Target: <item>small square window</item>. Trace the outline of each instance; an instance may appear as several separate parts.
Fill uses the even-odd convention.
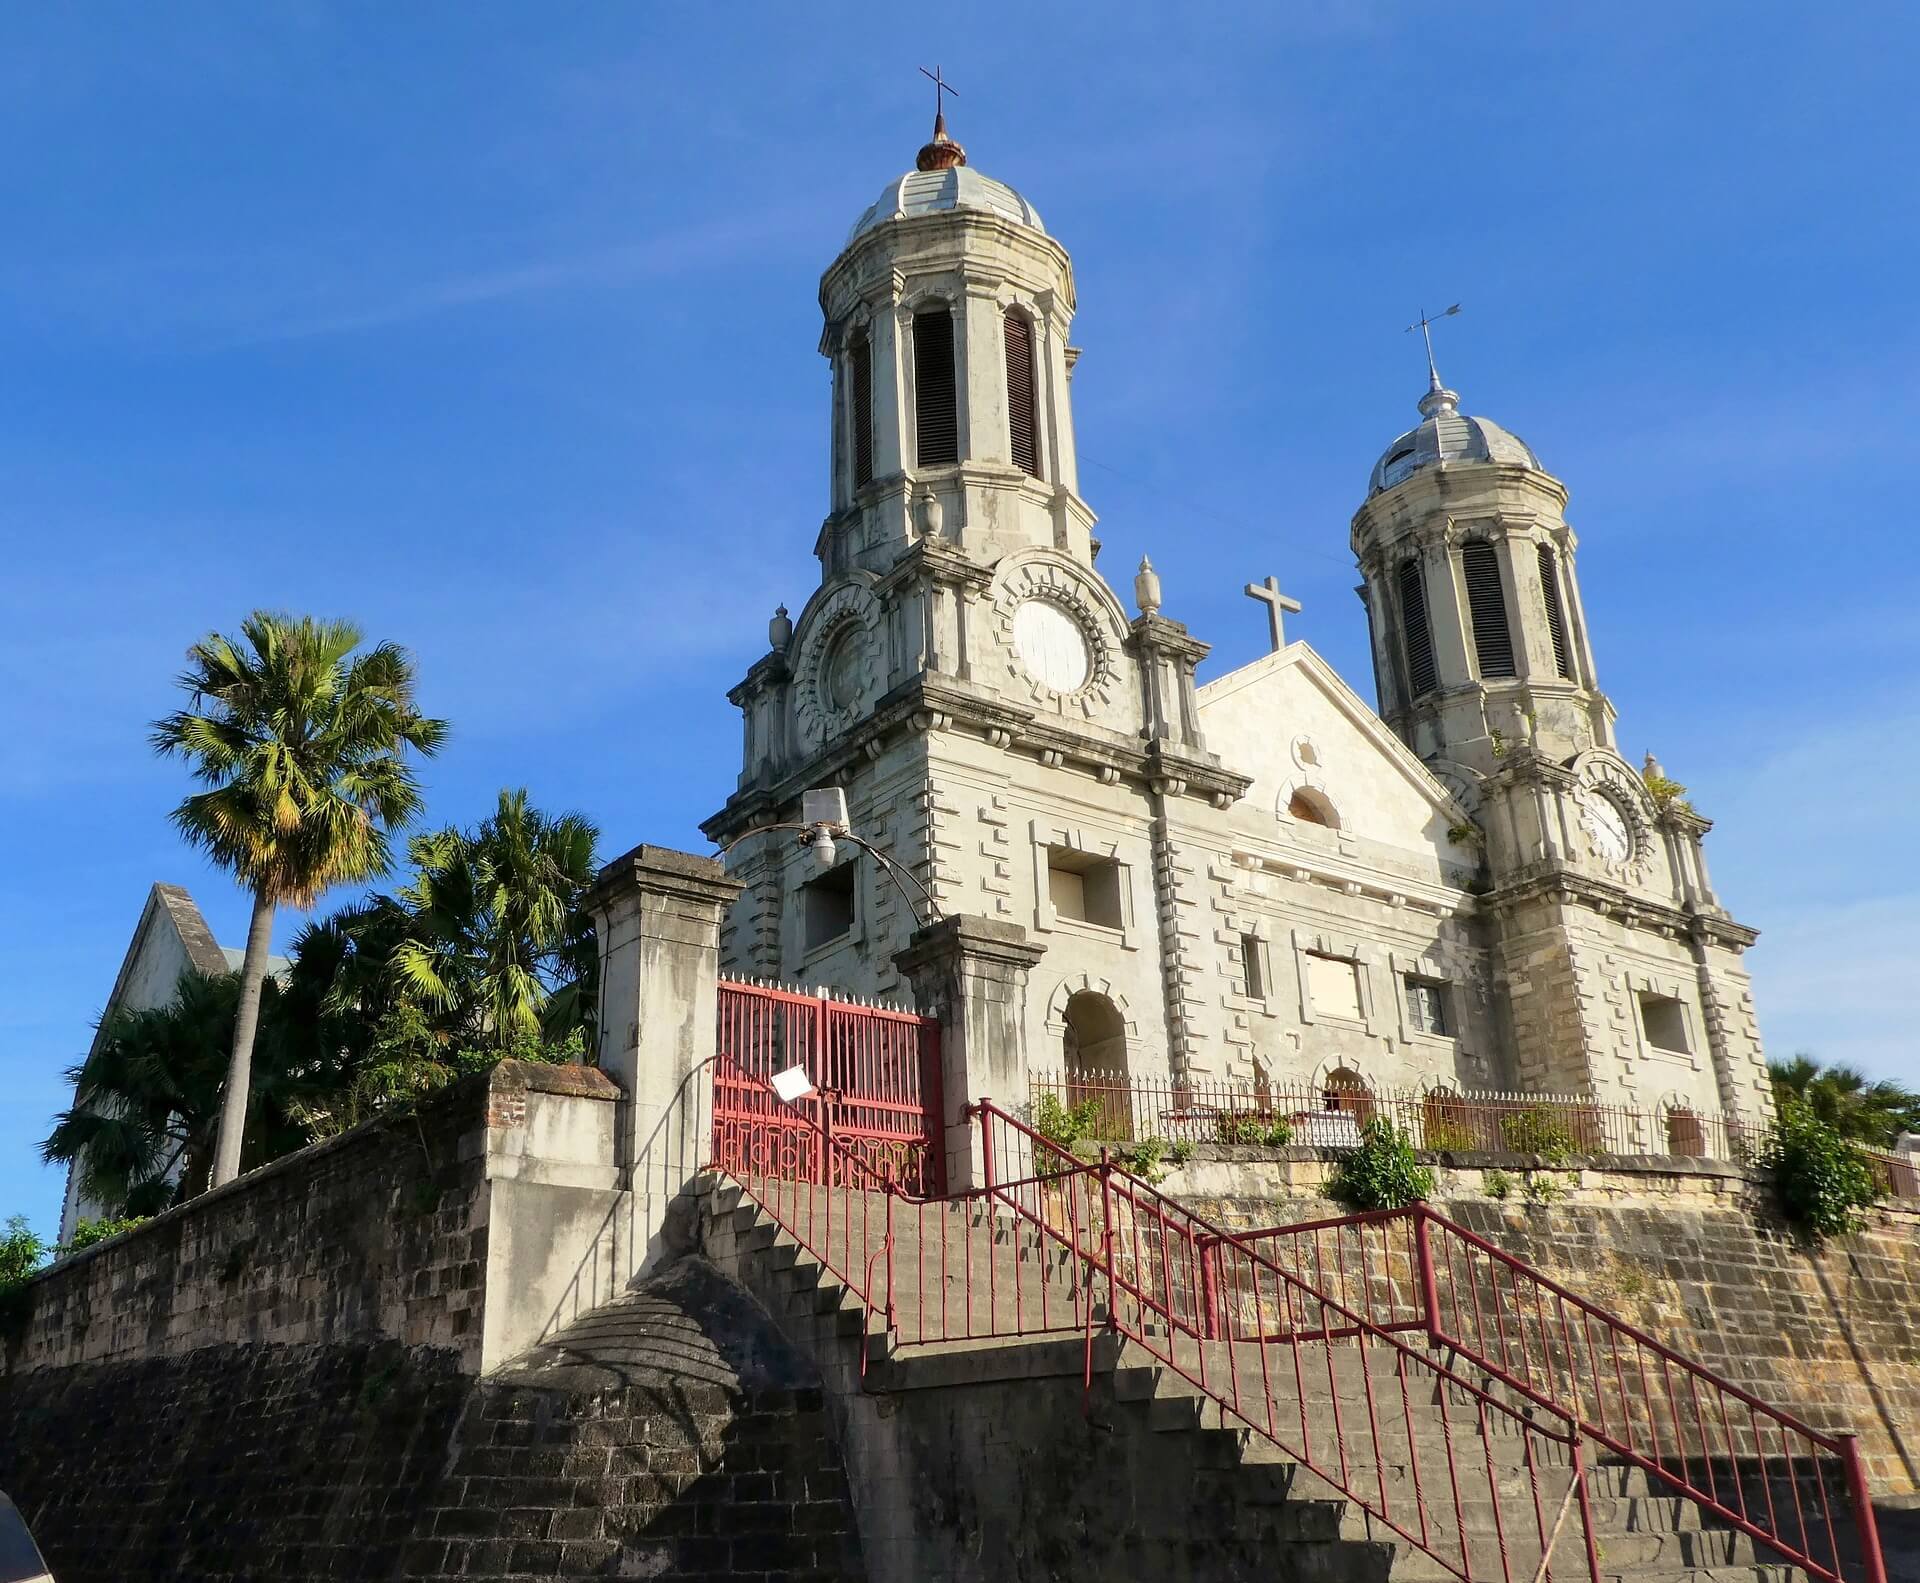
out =
[[[1444,1037],[1451,1034],[1447,1001],[1447,985],[1443,982],[1409,975],[1405,980],[1408,1022],[1413,1031]]]
[[[1254,933],[1242,933],[1240,937],[1243,992],[1248,999],[1264,1000],[1268,993],[1264,943]]]
[[[1047,873],[1048,899],[1057,917],[1117,930],[1125,926],[1122,898],[1122,865],[1112,859],[1093,857],[1064,848],[1049,848]]]
[[[1352,960],[1308,952],[1305,958],[1310,1002],[1315,1013],[1359,1021],[1364,1020],[1358,978],[1358,964]]]
[[[855,918],[855,863],[847,862],[803,884],[801,892],[804,950],[810,953],[852,932]]]
[[[1642,1020],[1648,1044],[1657,1049],[1681,1054],[1690,1053],[1684,1002],[1676,998],[1643,992],[1639,997]]]

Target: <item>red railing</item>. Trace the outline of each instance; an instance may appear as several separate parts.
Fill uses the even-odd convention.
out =
[[[1033,1227],[995,1225],[984,1238],[976,1233],[992,1212],[983,1191],[929,1199],[896,1178],[889,1161],[876,1168],[837,1126],[834,1108],[804,1100],[800,1109],[783,1104],[766,1083],[720,1061],[716,1068],[716,1089],[727,1083],[737,1102],[714,1116],[713,1165],[734,1178],[802,1248],[883,1321],[895,1349],[940,1342],[1085,1332],[1088,1283],[1049,1235]]]
[[[1852,1576],[1879,1583],[1886,1579],[1856,1436],[1821,1432],[1677,1352],[1421,1203],[1409,1208],[1234,1234],[1230,1261],[1249,1247],[1354,1305],[1383,1330],[1420,1331],[1471,1371],[1497,1380],[1519,1397],[1573,1419],[1583,1437],[1828,1583]],[[1272,1319],[1233,1282],[1231,1264],[1220,1275],[1222,1322],[1239,1333],[1263,1334]],[[1848,1516],[1855,1532],[1852,1555],[1843,1539]]]
[[[1582,1443],[1570,1420],[1545,1403],[1521,1411],[1477,1381],[1246,1246],[1103,1157],[1092,1171],[991,1102],[977,1106],[986,1160],[1033,1160],[1039,1169],[1011,1183],[989,1177],[992,1200],[1070,1248],[1104,1302],[1088,1307],[1089,1342],[1095,1319],[1188,1382],[1228,1429],[1236,1424],[1262,1436],[1458,1579],[1551,1579],[1555,1557],[1576,1554],[1587,1578],[1599,1577]],[[1222,1292],[1229,1291],[1278,1322],[1255,1329],[1220,1323]]]
[[[714,1097],[716,1116],[752,1121],[785,1110],[775,1098],[758,1086],[775,1072],[796,1064],[805,1066],[845,1148],[919,1192],[937,1195],[943,1188],[943,1157],[939,1134],[942,1109],[938,1020],[893,1008],[866,1005],[776,986],[722,981],[718,994],[718,1051]]]
[[[1036,1104],[1049,1095],[1065,1106],[1092,1103],[1096,1136],[1113,1143],[1153,1138],[1198,1143],[1291,1143],[1351,1146],[1357,1126],[1375,1115],[1389,1119],[1419,1147],[1435,1150],[1587,1155],[1653,1155],[1703,1157],[1744,1163],[1750,1160],[1766,1128],[1756,1119],[1673,1106],[1655,1111],[1564,1096],[1435,1091],[1413,1093],[1331,1085],[1188,1081],[1130,1075],[1052,1073],[1032,1076],[1029,1095]]]
[[[1886,1583],[1855,1437],[1821,1433],[1702,1368],[1424,1207],[1240,1234],[1224,1232],[1110,1162],[1077,1160],[989,1101],[974,1107],[988,1187],[948,1198],[918,1197],[836,1132],[832,1107],[785,1113],[764,1083],[735,1069],[723,1072],[752,1102],[715,1120],[714,1159],[788,1234],[884,1323],[893,1345],[1079,1332],[1090,1389],[1096,1331],[1123,1337],[1190,1384],[1220,1424],[1257,1432],[1459,1579],[1544,1582],[1579,1542],[1589,1583],[1599,1576],[1588,1481],[1596,1448],[1829,1583]],[[1856,1549],[1848,1555],[1839,1514],[1852,1516]]]

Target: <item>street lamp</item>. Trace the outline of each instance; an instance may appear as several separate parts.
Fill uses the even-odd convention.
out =
[[[845,841],[874,857],[900,893],[917,925],[935,923],[942,917],[937,903],[921,881],[851,830],[844,789],[837,787],[809,789],[802,794],[802,819],[757,826],[738,835],[724,846],[719,855],[723,861],[736,846],[752,837],[789,830],[799,834],[799,845],[810,849],[816,867],[822,871],[832,868],[837,854],[836,842]],[[903,880],[911,882],[921,898],[920,904],[909,894]]]

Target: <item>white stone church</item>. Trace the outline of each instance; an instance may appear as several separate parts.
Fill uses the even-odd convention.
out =
[[[1074,283],[1070,259],[1024,196],[976,171],[940,123],[913,170],[885,185],[821,280],[822,351],[833,367],[831,506],[816,543],[822,579],[796,619],[775,615],[770,648],[729,695],[745,717],[738,789],[705,827],[746,887],[723,934],[723,969],[895,997],[909,993],[896,959],[917,924],[901,890],[856,850],[825,872],[790,833],[751,830],[797,820],[806,788],[843,787],[853,829],[921,880],[944,914],[982,917],[1025,932],[1024,1059],[1032,1065],[1149,1077],[1577,1094],[1601,1103],[1765,1115],[1772,1104],[1742,953],[1756,936],[1720,907],[1701,853],[1707,822],[1620,756],[1582,604],[1565,486],[1507,429],[1464,413],[1435,373],[1414,427],[1385,447],[1351,523],[1375,670],[1373,707],[1303,641],[1279,642],[1281,601],[1273,590],[1276,652],[1200,686],[1194,672],[1209,647],[1161,610],[1158,580],[1144,564],[1122,597],[1098,569],[1094,513],[1079,492],[1072,413]]]

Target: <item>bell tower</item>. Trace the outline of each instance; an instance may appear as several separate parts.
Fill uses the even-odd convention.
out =
[[[1522,440],[1492,421],[1464,414],[1430,362],[1418,425],[1395,439],[1376,464],[1351,530],[1371,632],[1380,714],[1472,815],[1485,870],[1479,907],[1492,929],[1511,1008],[1516,1080],[1527,1089],[1689,1112],[1766,1113],[1771,1098],[1742,955],[1757,936],[1723,909],[1707,876],[1702,838],[1710,827],[1651,760],[1643,773],[1616,749],[1613,706],[1601,690],[1575,568],[1576,538],[1565,517],[1567,491]]]
[[[911,171],[891,181],[854,224],[846,245],[821,279],[822,351],[833,368],[831,506],[816,547],[825,577],[858,568],[884,575],[920,537],[944,538],[985,563],[1025,546],[1053,548],[1091,566],[1093,514],[1080,498],[1068,385],[1076,352],[1066,342],[1075,307],[1072,268],[1065,250],[1045,232],[1036,209],[1014,189],[974,170],[939,116]]]
[[[1484,774],[1494,768],[1506,745],[1528,738],[1557,761],[1594,747],[1613,748],[1613,708],[1599,687],[1575,570],[1575,537],[1564,516],[1567,493],[1523,441],[1490,420],[1467,416],[1435,372],[1418,408],[1422,422],[1395,440],[1374,468],[1368,498],[1353,519],[1352,544],[1365,578],[1361,592],[1371,624],[1380,713],[1423,759],[1456,763]]]

